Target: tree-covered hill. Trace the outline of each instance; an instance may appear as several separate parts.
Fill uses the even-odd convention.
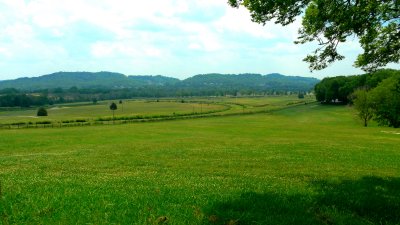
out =
[[[211,74],[197,75],[187,79],[182,82],[182,86],[186,87],[201,88],[207,87],[211,88],[236,89],[267,90],[290,91],[308,91],[312,89],[319,80],[315,78],[302,77],[296,76],[286,76],[279,74],[275,73],[275,74],[264,75],[258,74],[238,74],[240,75],[230,74],[226,75],[220,74]]]
[[[30,78],[21,78],[13,80],[0,81],[0,89],[13,88],[23,90],[34,90],[45,89],[60,88],[67,89],[72,87],[83,88],[129,88],[148,85],[163,85],[167,83],[174,83],[179,81],[178,79],[160,76],[128,76],[119,73],[105,72],[89,73],[91,72],[58,72],[56,73]]]
[[[128,76],[119,73],[105,72],[89,73],[91,72],[60,72],[38,77],[28,78],[21,78],[13,80],[0,81],[0,89],[12,88],[20,90],[31,91],[46,89],[53,89],[57,88],[68,89],[72,87],[83,88],[98,88],[119,89],[151,87],[152,88],[162,88],[168,86],[169,90],[174,89],[195,90],[204,89],[209,90],[232,91],[234,90],[239,91],[244,89],[248,90],[263,91],[310,91],[319,80],[315,78],[302,77],[296,76],[286,76],[279,74],[259,75],[261,74],[238,74],[240,75],[230,74],[226,75],[222,74],[210,74],[196,75],[181,81],[181,80],[174,78],[159,75],[155,76]]]

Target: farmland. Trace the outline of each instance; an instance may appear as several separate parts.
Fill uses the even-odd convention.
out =
[[[267,101],[260,98],[221,99],[217,102],[229,102],[231,116],[220,116],[205,118],[115,125],[35,129],[0,129],[0,221],[4,224],[337,224],[400,224],[400,150],[400,137],[398,129],[379,127],[373,123],[367,129],[357,120],[351,107],[343,106],[324,106],[317,104],[301,104],[289,107],[294,100],[284,98]],[[280,109],[265,113],[235,115],[243,110],[265,110],[269,108]],[[194,110],[188,102],[188,107],[180,110]],[[69,116],[60,114],[58,119],[65,119]],[[174,108],[162,113],[170,113],[178,110]],[[151,108],[147,112],[160,113]],[[209,107],[221,107],[211,103]],[[197,99],[197,101],[212,101],[205,99]]]
[[[170,99],[166,98],[162,99],[132,100],[121,101],[117,106],[117,110],[113,113],[109,108],[111,101],[102,101],[95,104],[89,102],[64,104],[54,105],[47,108],[48,116],[44,117],[40,117],[36,116],[37,108],[0,108],[0,127],[10,128],[31,127],[35,127],[39,124],[46,127],[80,125],[77,121],[83,121],[86,125],[97,124],[110,123],[114,118],[120,122],[127,122],[144,121],[166,119],[176,119],[182,117],[197,117],[206,115],[221,115],[243,113],[251,113],[279,109],[289,105],[302,104],[314,101],[313,96],[307,96],[307,98],[300,100],[293,94],[288,96],[274,96],[264,97],[242,98],[233,97],[229,98],[223,97],[194,98],[178,99]]]

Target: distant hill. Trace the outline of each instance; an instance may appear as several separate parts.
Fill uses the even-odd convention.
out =
[[[41,89],[62,88],[67,89],[72,87],[83,88],[129,88],[150,85],[158,85],[173,84],[179,82],[179,79],[161,76],[128,76],[119,73],[105,72],[89,73],[91,72],[59,72],[55,73],[31,78],[20,78],[13,80],[0,81],[0,89],[13,88],[23,90],[36,90]]]
[[[159,75],[155,76],[128,76],[119,73],[105,72],[89,73],[91,72],[60,72],[38,77],[28,78],[22,78],[11,80],[0,81],[0,89],[13,88],[21,90],[27,90],[32,91],[42,89],[49,89],[60,88],[67,89],[72,87],[83,88],[107,88],[111,89],[134,88],[141,88],[145,87],[160,88],[166,86],[170,89],[215,89],[222,90],[243,89],[266,90],[293,91],[307,91],[312,89],[319,80],[315,78],[302,77],[298,76],[287,76],[276,73],[267,75],[255,74],[208,74],[196,75],[181,81],[181,80],[174,78]]]
[[[180,81],[179,79],[168,77],[160,75],[153,76],[145,75],[138,75],[134,76],[128,76],[128,79],[131,81],[136,83],[136,86],[161,86],[178,84]]]
[[[209,87],[230,88],[241,89],[246,88],[260,90],[269,90],[292,91],[307,91],[312,89],[319,81],[318,79],[314,78],[303,77],[297,76],[287,76],[276,73],[272,74],[265,75],[255,74],[241,74],[237,75],[233,74],[226,75],[220,74],[211,74],[197,75],[182,81],[182,85],[188,87],[195,87],[199,88],[204,87]]]

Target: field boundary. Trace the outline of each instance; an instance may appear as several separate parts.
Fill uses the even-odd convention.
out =
[[[41,121],[34,123],[29,122],[27,123],[22,122],[18,123],[0,124],[0,129],[21,129],[44,128],[56,128],[75,127],[90,126],[113,125],[130,124],[134,123],[155,122],[178,120],[193,119],[201,118],[222,117],[268,113],[272,113],[286,109],[296,107],[307,104],[314,104],[318,101],[310,101],[312,102],[303,101],[287,103],[287,105],[276,108],[251,111],[245,111],[229,112],[234,106],[246,107],[242,104],[229,102],[220,103],[212,102],[188,101],[188,103],[216,104],[226,106],[222,109],[203,112],[198,112],[182,114],[165,115],[143,116],[133,116],[131,117],[127,116],[115,117],[113,120],[111,117],[103,118],[70,120],[69,122],[63,121]]]

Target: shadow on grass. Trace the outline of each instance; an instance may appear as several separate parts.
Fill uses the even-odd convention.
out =
[[[251,192],[242,194],[240,198],[214,204],[213,206],[206,210],[206,217],[205,224],[227,224],[231,225],[260,224],[344,224],[384,224],[389,225],[400,224],[400,178],[395,178],[364,177],[358,180],[345,180],[337,182],[319,181],[311,184],[315,189],[314,194],[307,195],[305,194],[288,195],[275,193],[266,193],[260,194]]]

